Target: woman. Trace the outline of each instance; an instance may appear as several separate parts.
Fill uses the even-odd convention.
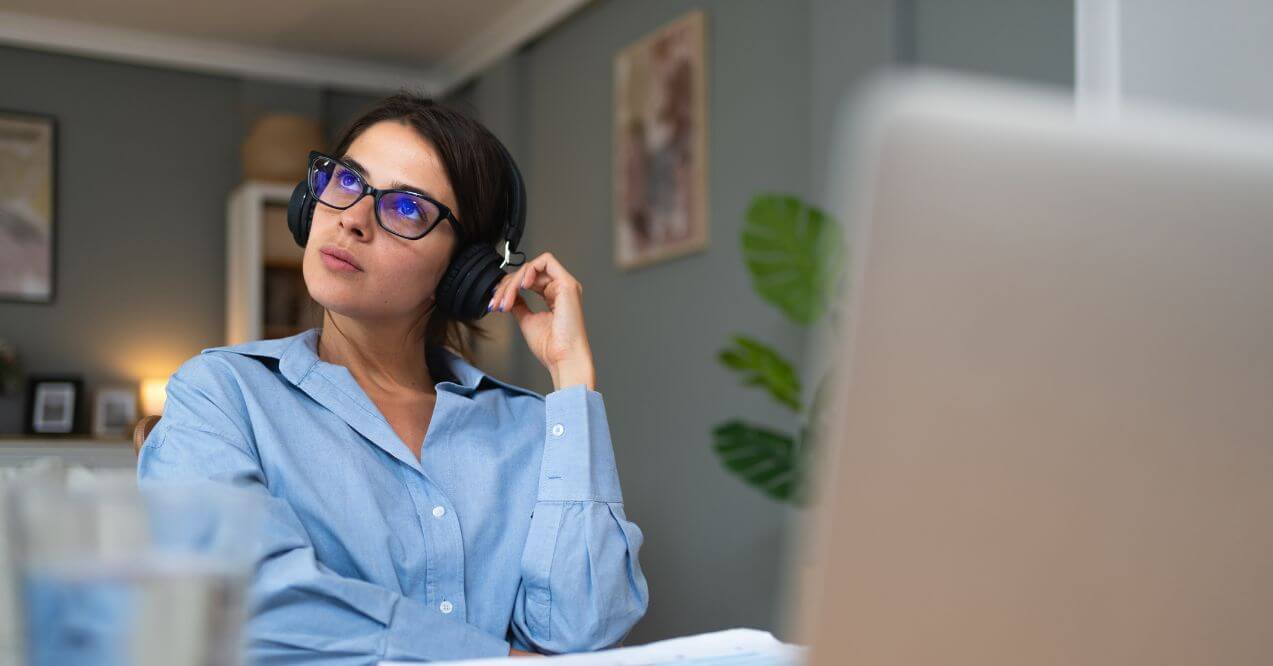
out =
[[[303,272],[309,293],[325,309],[321,327],[287,338],[209,349],[184,363],[169,381],[166,410],[140,452],[140,480],[214,479],[259,490],[266,506],[266,549],[250,588],[249,655],[255,663],[371,664],[381,659],[432,660],[595,650],[616,645],[645,613],[649,594],[637,557],[643,533],[625,517],[603,403],[584,326],[579,282],[548,252],[500,280],[487,310],[514,316],[530,349],[551,375],[555,390],[544,396],[490,377],[464,359],[463,324],[435,307],[437,286],[463,238],[493,244],[500,236],[511,182],[497,140],[479,123],[426,99],[402,93],[384,100],[349,126],[328,161],[319,187],[409,189],[422,198],[381,203],[366,195],[340,210],[318,199],[304,253]],[[541,293],[549,309],[534,313],[518,290]]]

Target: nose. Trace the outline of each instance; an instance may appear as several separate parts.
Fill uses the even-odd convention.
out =
[[[374,216],[374,206],[373,197],[365,196],[354,205],[340,212],[339,217],[339,226],[359,236],[364,237],[368,236],[375,223]]]

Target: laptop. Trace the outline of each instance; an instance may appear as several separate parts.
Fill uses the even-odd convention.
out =
[[[1083,119],[1070,96],[978,80],[918,75],[877,83],[838,138],[842,155],[840,217],[854,227],[852,279],[836,344],[825,352],[840,379],[828,430],[820,444],[819,504],[802,552],[816,570],[793,619],[812,665],[1081,665],[1264,664],[1273,662],[1273,134],[1269,128],[1158,109],[1125,109],[1117,121]]]

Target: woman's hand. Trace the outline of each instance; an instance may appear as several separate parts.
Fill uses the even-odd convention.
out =
[[[522,651],[511,647],[509,657],[542,657],[543,655],[536,653]]]
[[[545,252],[506,276],[497,285],[488,311],[512,312],[530,349],[552,375],[554,390],[582,383],[590,390],[595,390],[595,368],[584,325],[582,309],[582,285],[549,253]],[[533,312],[519,293],[519,289],[528,289],[542,296],[550,309],[543,312]]]

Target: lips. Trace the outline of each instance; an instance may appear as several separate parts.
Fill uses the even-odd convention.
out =
[[[323,254],[348,264],[358,271],[362,269],[360,264],[351,253],[343,249],[333,246],[325,246],[319,251]]]

